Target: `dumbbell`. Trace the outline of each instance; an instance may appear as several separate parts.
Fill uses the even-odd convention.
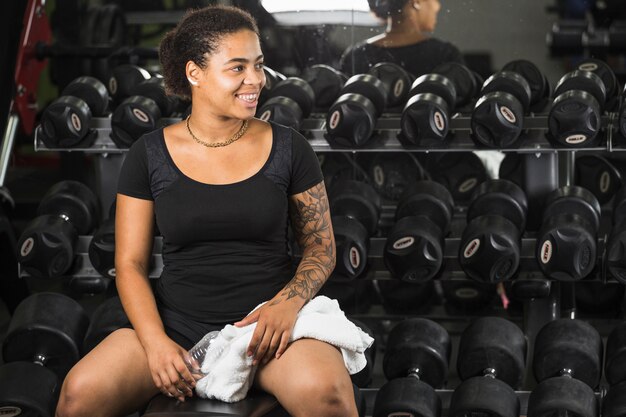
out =
[[[537,66],[532,62],[524,59],[520,59],[509,62],[503,66],[502,71],[507,71],[514,72],[522,76],[529,84],[531,94],[530,99],[530,109],[539,111],[543,109],[548,102],[551,95],[551,85],[545,74],[541,72]]]
[[[120,103],[113,112],[111,119],[111,128],[110,139],[120,148],[128,148],[144,134],[155,130],[160,119],[167,116],[171,115],[175,108],[176,104],[165,92],[163,79],[159,77],[154,77],[136,85],[129,90],[130,96]]]
[[[573,319],[558,319],[545,324],[537,334],[534,346],[533,371],[538,384],[532,391],[528,399],[528,417],[540,417],[548,415],[572,415],[594,417],[598,416],[597,401],[593,389],[598,386],[601,374],[602,358],[602,339],[596,329],[584,321]]]
[[[395,108],[399,106],[403,106],[407,99],[414,77],[400,66],[390,62],[379,62],[369,69],[368,73],[379,79],[385,87],[387,100],[386,107],[390,109]]]
[[[512,146],[518,139],[522,132],[524,115],[528,112],[531,101],[531,91],[529,83],[522,75],[512,71],[500,71],[489,77],[485,82],[481,90],[481,96],[477,101],[471,114],[471,138],[479,145],[491,148],[504,148]]]
[[[604,105],[604,109],[611,110],[616,107],[619,101],[619,82],[615,73],[611,67],[605,62],[599,59],[591,58],[586,58],[577,63],[577,70],[592,72],[600,77],[605,87],[606,93],[606,99]]]
[[[481,312],[492,306],[492,302],[496,299],[496,285],[467,279],[455,280],[443,280],[439,281],[444,302],[444,307],[450,314],[465,314]]]
[[[455,390],[451,398],[449,416],[458,417],[480,413],[501,417],[518,417],[520,410],[519,400],[514,390],[520,386],[524,375],[526,351],[526,338],[519,327],[505,319],[497,317],[482,317],[472,322],[461,334],[457,359],[457,372],[462,382]]]
[[[114,296],[103,301],[92,313],[89,325],[84,336],[82,354],[85,355],[89,352],[110,334],[116,330],[125,326],[129,323],[128,319],[118,296]]]
[[[488,175],[485,166],[478,156],[472,152],[432,152],[427,157],[425,166],[426,170],[430,175],[432,180],[439,182],[445,186],[451,193],[456,204],[466,204],[471,198],[477,186],[488,179]]]
[[[102,222],[93,235],[88,247],[88,254],[91,264],[104,278],[115,279],[115,207],[116,201],[113,201],[109,211],[108,218]]]
[[[285,75],[269,67],[265,66],[263,68],[266,82],[264,87],[261,91],[259,98],[259,106],[263,104],[268,97],[269,94],[276,84],[283,80],[287,78]]]
[[[612,229],[607,240],[604,261],[604,265],[608,275],[623,284],[626,284],[626,258],[624,252],[624,246],[626,242],[626,187],[622,186],[615,195],[613,202],[612,213]]]
[[[153,77],[146,69],[145,69],[133,64],[123,64],[115,67],[112,72],[111,76],[108,81],[108,89],[115,105],[116,106],[132,95],[131,90],[137,85]]]
[[[511,279],[519,268],[521,239],[525,227],[528,202],[524,191],[518,186],[510,181],[500,179],[483,182],[477,189],[467,211],[467,224],[463,231],[459,245],[458,261],[465,273],[472,279],[484,282],[495,283]]]
[[[257,112],[258,118],[264,121],[272,121],[298,130],[302,119],[308,117],[310,114],[315,102],[315,95],[313,90],[309,84],[303,79],[296,77],[290,77],[277,83],[272,90],[268,92],[268,99],[258,108]]]
[[[626,409],[626,369],[625,365],[626,353],[626,323],[622,323],[615,326],[610,333],[607,339],[606,346],[606,356],[604,368],[605,377],[610,386],[607,394],[604,398],[602,405],[602,415],[608,417],[618,417],[623,416]]]
[[[334,272],[348,280],[362,275],[366,268],[369,250],[369,237],[376,232],[381,209],[381,202],[380,197],[370,185],[362,182],[351,180],[341,180],[334,184],[328,194],[329,202],[332,215],[332,221],[336,245],[336,266]]]
[[[453,83],[456,91],[456,98],[454,107],[459,109],[469,105],[475,98],[477,96],[483,81],[480,76],[464,65],[456,62],[448,62],[437,65],[431,72],[431,73],[443,75]]]
[[[332,188],[334,183],[343,179],[350,179],[364,182],[371,183],[368,173],[362,165],[362,157],[366,155],[362,153],[347,154],[342,152],[331,152],[329,153],[318,153],[317,156],[320,163],[326,187],[328,189]]]
[[[541,270],[548,277],[559,280],[569,281],[582,279],[589,275],[595,266],[596,255],[597,232],[599,227],[601,210],[599,203],[591,192],[579,186],[564,186],[549,193],[545,198],[542,222],[537,236],[536,257]]]
[[[345,74],[328,65],[322,64],[317,64],[306,68],[302,74],[302,78],[309,83],[314,92],[315,100],[315,106],[319,109],[326,110],[335,101],[348,78]]]
[[[97,131],[90,127],[92,117],[104,117],[108,110],[110,99],[105,85],[95,77],[83,76],[75,79],[63,89],[61,96],[52,102],[42,113],[39,134],[42,141],[48,148],[73,147],[80,145],[87,147],[92,145],[97,136]]]
[[[386,106],[387,99],[385,86],[378,78],[370,74],[357,74],[348,79],[342,88],[338,97],[328,110],[326,117],[326,130],[325,137],[331,147],[338,147],[349,148],[360,147],[366,144],[372,136],[378,118]]]
[[[376,152],[365,165],[372,185],[381,196],[392,201],[398,201],[407,188],[413,185],[418,181],[426,179],[428,175],[422,163],[415,154],[407,152]]]
[[[70,369],[81,357],[82,343],[89,321],[82,307],[74,300],[62,294],[46,292],[40,292],[32,295],[22,301],[13,314],[2,346],[2,356],[4,364],[0,368],[0,414],[14,416],[20,415],[31,416],[53,417],[62,381]]]
[[[587,189],[593,193],[601,205],[608,203],[613,197],[617,191],[621,187],[622,179],[622,174],[612,161],[602,156],[589,154],[587,155],[577,155],[575,161],[575,184]]]
[[[606,85],[601,75],[612,73],[606,64],[600,69],[600,61],[588,63],[582,62],[577,69],[564,75],[559,81],[554,92],[554,98],[548,117],[548,131],[545,136],[557,146],[570,147],[570,148],[594,146],[599,140],[598,134],[601,128],[601,117],[612,89],[617,84],[609,82],[605,75]]]
[[[378,391],[374,404],[373,417],[404,416],[439,417],[441,413],[441,400],[435,390],[442,387],[447,379],[449,362],[451,351],[451,343],[449,334],[442,326],[428,319],[412,318],[399,322],[389,333],[385,355],[383,359],[383,370],[388,381]]]
[[[432,181],[421,181],[408,188],[403,197],[398,203],[395,214],[396,223],[388,234],[383,252],[383,259],[386,267],[394,278],[409,282],[422,282],[433,279],[440,272],[443,261],[444,248],[445,244],[444,238],[449,232],[453,210],[454,202],[450,193],[443,185]]]
[[[22,268],[34,276],[54,278],[61,276],[68,271],[74,261],[75,247],[79,235],[88,234],[95,226],[99,217],[99,204],[95,195],[86,185],[76,181],[62,181],[52,186],[44,196],[38,207],[37,217],[28,224],[22,233],[18,241],[18,260]]]

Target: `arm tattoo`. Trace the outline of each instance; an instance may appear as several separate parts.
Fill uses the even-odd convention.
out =
[[[293,228],[299,245],[303,253],[302,259],[294,277],[285,287],[282,294],[288,299],[295,297],[300,297],[308,301],[318,292],[334,268],[335,264],[335,248],[329,209],[329,205],[324,184],[321,183],[293,198],[290,212]]]

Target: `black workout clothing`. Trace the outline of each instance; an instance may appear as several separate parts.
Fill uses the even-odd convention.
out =
[[[371,67],[382,62],[391,62],[399,65],[415,77],[432,72],[437,65],[448,62],[464,63],[463,58],[457,47],[450,43],[434,38],[429,38],[414,44],[396,47],[383,47],[368,43],[364,41],[347,48],[340,59],[340,69],[347,74],[356,74],[367,73]]]
[[[163,237],[163,271],[155,287],[155,293],[158,304],[194,321],[222,325],[238,321],[260,303],[268,300],[278,293],[293,276],[293,265],[288,250],[288,196],[304,192],[323,180],[317,157],[309,144],[302,135],[287,127],[272,123],[272,149],[264,166],[253,176],[235,183],[223,185],[206,184],[192,179],[183,174],[174,163],[167,149],[162,129],[146,134],[130,147],[122,167],[118,185],[118,192],[132,197],[153,200],[157,225]]]

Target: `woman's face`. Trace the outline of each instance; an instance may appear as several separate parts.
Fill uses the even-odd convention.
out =
[[[419,13],[419,19],[420,29],[425,32],[434,32],[436,26],[437,20],[437,15],[441,7],[439,0],[422,0],[418,2],[420,6]]]
[[[206,68],[201,71],[198,86],[201,93],[193,99],[199,99],[207,105],[207,110],[222,118],[231,118],[248,119],[254,116],[258,102],[259,95],[266,82],[263,67],[263,58],[258,37],[255,33],[249,30],[243,29],[235,33],[224,36],[213,54],[208,58]]]

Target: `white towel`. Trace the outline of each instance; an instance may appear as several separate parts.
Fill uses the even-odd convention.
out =
[[[225,326],[211,344],[201,368],[206,375],[197,381],[196,392],[200,397],[216,399],[226,402],[235,402],[244,399],[253,381],[257,366],[252,366],[252,357],[248,357],[246,352],[257,323],[253,323],[244,327]],[[290,342],[303,338],[314,338],[328,343],[340,349],[346,368],[351,375],[362,370],[366,365],[365,351],[375,340],[346,318],[337,301],[324,296],[317,296],[308,302],[298,314],[291,336]]]

